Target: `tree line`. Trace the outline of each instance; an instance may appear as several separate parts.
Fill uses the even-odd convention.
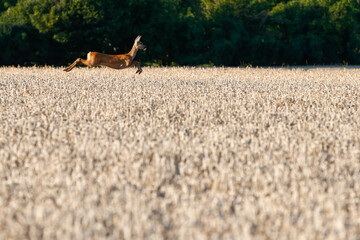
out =
[[[148,47],[147,52],[138,52],[138,58],[145,65],[199,65],[234,66],[255,65],[262,66],[330,64],[360,64],[360,0],[290,0],[284,1],[270,0],[120,0],[2,0],[0,3],[0,65],[66,65],[78,57],[86,57],[87,52],[96,51],[111,54],[121,54],[129,51],[137,34],[143,36],[142,40]]]

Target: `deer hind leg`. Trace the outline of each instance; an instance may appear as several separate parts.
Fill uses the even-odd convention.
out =
[[[81,62],[81,59],[79,58],[77,59],[68,67],[63,70],[67,72],[68,72],[72,70],[77,64]]]
[[[89,59],[86,60],[79,58],[77,59],[68,67],[63,70],[67,72],[68,72],[72,70],[77,64],[81,63],[89,67],[93,67],[94,65],[90,63]]]
[[[137,61],[133,61],[133,63],[128,66],[130,67],[135,66],[139,69],[136,71],[136,73],[141,74],[142,73],[142,69],[139,62]]]

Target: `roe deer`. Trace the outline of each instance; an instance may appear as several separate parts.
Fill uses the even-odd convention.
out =
[[[135,72],[141,74],[142,70],[139,62],[134,60],[138,50],[141,49],[146,50],[146,46],[140,41],[141,36],[138,36],[135,40],[132,48],[130,52],[126,54],[114,55],[110,55],[97,52],[88,52],[86,60],[79,58],[74,61],[70,66],[64,69],[64,71],[68,72],[72,70],[77,64],[81,63],[89,67],[101,66],[105,66],[116,69],[122,69],[135,66],[139,69]]]

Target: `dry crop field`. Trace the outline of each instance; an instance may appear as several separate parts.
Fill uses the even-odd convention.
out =
[[[3,68],[0,72],[0,239],[337,239],[360,240],[360,68],[322,68],[304,69],[264,68],[144,68],[142,75],[135,75],[135,68],[119,71],[106,68],[77,68],[68,74],[57,68]]]

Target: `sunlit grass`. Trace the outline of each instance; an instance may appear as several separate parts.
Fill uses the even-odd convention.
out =
[[[136,69],[116,70],[105,68],[76,68],[70,74],[54,68],[0,68],[0,239],[49,238],[72,239],[280,239],[358,239],[360,235],[360,117],[359,113],[360,93],[360,69],[328,68],[311,69],[197,68],[145,68],[141,75],[135,75]]]

